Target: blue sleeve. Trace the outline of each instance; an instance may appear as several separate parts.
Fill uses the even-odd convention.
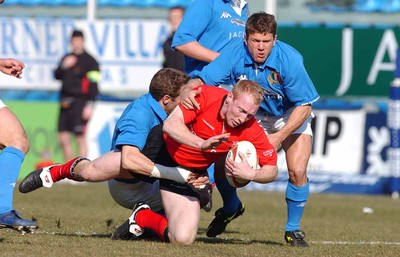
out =
[[[117,125],[118,135],[115,140],[115,144],[116,148],[121,149],[123,145],[130,145],[135,146],[142,150],[146,142],[147,137],[149,132],[154,125],[152,120],[153,115],[149,115],[147,110],[143,109],[136,108],[132,108],[118,121]]]
[[[315,102],[319,97],[314,85],[309,76],[304,66],[302,56],[299,54],[295,56],[290,56],[290,60],[286,60],[287,65],[285,65],[286,69],[283,79],[285,96],[296,106],[299,106],[309,104]]]
[[[202,70],[197,76],[202,79],[205,84],[210,85],[218,86],[222,84],[229,83],[233,81],[237,82],[235,78],[236,69],[241,67],[241,59],[243,62],[243,58],[240,51],[238,47],[229,47],[222,50],[219,56],[206,66]]]
[[[206,29],[212,17],[212,1],[208,0],[194,0],[191,4],[186,11],[182,20],[173,38],[172,44],[172,48],[188,43],[198,40]]]

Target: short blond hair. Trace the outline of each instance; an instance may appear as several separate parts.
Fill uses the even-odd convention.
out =
[[[248,93],[252,95],[254,100],[255,104],[259,105],[264,98],[264,89],[257,83],[251,80],[240,80],[240,81],[236,83],[232,90],[233,95],[233,99],[235,99],[240,95],[244,93]]]

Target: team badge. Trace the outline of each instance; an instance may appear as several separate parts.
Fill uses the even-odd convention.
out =
[[[282,84],[282,80],[280,76],[280,73],[275,71],[271,71],[271,72],[268,76],[268,81],[270,85]]]

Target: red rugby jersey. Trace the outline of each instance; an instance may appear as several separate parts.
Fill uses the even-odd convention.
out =
[[[222,156],[226,155],[235,142],[247,140],[253,143],[257,151],[260,166],[267,165],[276,165],[277,161],[277,155],[275,151],[263,129],[255,119],[254,117],[238,127],[234,128],[226,126],[224,131],[223,121],[219,113],[221,107],[228,92],[224,89],[213,86],[202,85],[202,92],[196,98],[200,105],[200,110],[189,110],[181,105],[179,105],[183,113],[185,123],[192,132],[203,139],[207,139],[213,136],[224,133],[230,133],[229,140],[214,149],[207,150],[203,150],[178,143],[164,133],[164,138],[167,146],[168,152],[177,163],[184,167],[202,170],[207,168]]]

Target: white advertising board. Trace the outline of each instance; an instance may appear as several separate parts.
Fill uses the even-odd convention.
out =
[[[362,110],[315,110],[314,127],[314,145],[313,150],[308,167],[308,173],[317,172],[330,172],[350,174],[359,174],[361,169],[362,164],[365,122],[366,111]],[[284,152],[281,150],[278,157],[278,166],[280,171],[286,171],[287,167]]]
[[[71,33],[74,28],[82,30],[85,35],[87,51],[97,58],[101,66],[102,78],[99,89],[104,93],[120,94],[126,97],[130,97],[140,95],[147,91],[149,82],[156,71],[161,67],[162,57],[162,43],[168,33],[168,25],[166,20],[128,20],[114,19],[89,22],[83,19],[47,18],[0,17],[0,53],[3,59],[7,57],[21,60],[27,65],[22,80],[17,80],[7,76],[0,76],[0,87],[17,87],[25,89],[43,89],[58,90],[60,83],[53,78],[53,71],[62,56],[69,51],[69,42]]]

